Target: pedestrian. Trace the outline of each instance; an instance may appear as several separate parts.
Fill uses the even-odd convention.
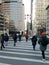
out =
[[[7,33],[5,33],[4,36],[4,42],[6,46],[8,45],[9,37]]]
[[[16,46],[17,38],[17,33],[15,33],[13,34],[14,46]]]
[[[28,33],[25,34],[26,42],[28,41]]]
[[[21,41],[21,37],[22,37],[21,33],[19,33],[18,37],[19,39],[19,43]]]
[[[34,51],[37,43],[37,38],[35,34],[34,36],[32,36],[31,40],[33,48]]]
[[[1,41],[0,39],[1,43],[1,51],[4,47],[5,49],[4,44],[4,34],[1,34]]]
[[[49,42],[47,36],[46,38],[46,33],[41,32],[41,36],[38,41],[38,42],[40,45],[40,49],[42,53],[42,60],[45,60],[45,52],[47,48],[47,46]]]

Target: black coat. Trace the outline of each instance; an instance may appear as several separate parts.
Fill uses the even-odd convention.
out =
[[[9,37],[6,33],[4,36],[4,40],[7,41],[9,40]]]
[[[37,39],[36,35],[35,37],[34,35],[31,40],[32,41],[32,45],[36,45]]]
[[[13,36],[13,40],[16,41],[17,39],[17,35],[15,33]]]
[[[4,43],[4,34],[1,34],[1,39],[2,37],[1,42],[2,43]]]

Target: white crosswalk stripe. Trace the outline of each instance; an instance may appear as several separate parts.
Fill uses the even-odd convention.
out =
[[[25,55],[29,56],[27,55],[32,56],[41,56],[41,54],[37,54],[33,53],[35,54],[27,53],[15,52],[4,51],[0,51],[0,52],[5,53],[14,54]],[[49,57],[49,55],[46,55],[46,57]]]
[[[5,50],[12,51],[22,51],[27,52],[31,52],[42,53],[40,52],[42,51],[38,50],[32,51],[34,50],[28,50],[24,49],[24,51],[22,48],[20,49],[13,48],[15,49],[11,48],[13,49],[7,49]],[[49,52],[46,51],[45,53],[47,54],[48,52],[49,54]],[[49,49],[48,48],[48,50],[49,50]]]
[[[30,59],[26,58],[14,57],[2,56],[0,56],[0,58],[10,59],[17,60],[28,61],[29,61],[33,62],[31,61],[36,62],[47,63],[49,63],[49,61],[43,62],[42,60]]]
[[[10,65],[12,64],[1,63],[0,64],[1,65]]]
[[[38,63],[46,63],[49,64],[49,59],[44,62],[41,60],[42,55],[41,55],[41,51],[39,49],[37,49],[34,51],[32,50],[32,46],[30,45],[30,47],[29,47],[29,44],[26,43],[27,45],[24,44],[24,45],[21,44],[17,44],[17,46],[16,47],[13,47],[13,46],[6,46],[6,48],[2,50],[0,50],[0,57],[1,59],[6,59],[4,60],[5,61],[5,60],[18,60],[18,61],[22,61],[23,62],[23,61],[27,61],[27,62],[38,62]],[[3,65],[4,64],[4,65],[13,65],[11,63],[8,64],[8,63],[5,63],[1,60],[2,62],[0,62],[0,65]],[[45,52],[47,58],[49,58],[49,52],[48,51],[49,51],[49,48],[48,51]],[[25,46],[24,45],[25,45]],[[24,46],[24,47],[23,46]],[[39,57],[39,58],[38,58]],[[2,62],[3,62],[3,63]]]

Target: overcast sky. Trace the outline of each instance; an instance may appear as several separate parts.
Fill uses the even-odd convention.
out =
[[[30,10],[31,8],[30,8],[30,2],[31,0],[23,0],[24,6],[25,6],[25,15],[29,14],[30,15]],[[27,19],[25,20],[25,23],[26,25],[25,25],[25,30],[27,28]],[[28,22],[29,22],[29,19]],[[26,17],[25,18],[26,18]]]
[[[30,1],[32,0],[23,0],[23,1],[25,8],[25,14],[30,14]]]

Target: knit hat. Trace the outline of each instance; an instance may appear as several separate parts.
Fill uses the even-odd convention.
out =
[[[45,32],[40,33],[43,35],[44,35],[47,33]]]

